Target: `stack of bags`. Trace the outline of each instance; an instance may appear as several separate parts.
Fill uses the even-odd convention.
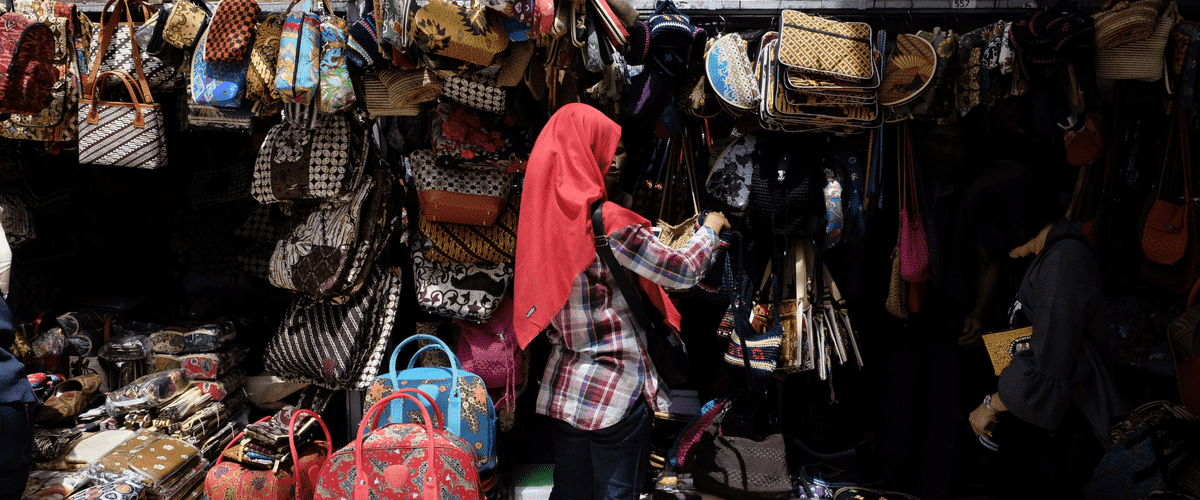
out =
[[[324,445],[305,446],[320,432],[315,432],[318,427],[318,420],[302,414],[297,420],[295,429],[289,431],[289,425],[295,408],[288,406],[269,418],[246,426],[244,436],[236,443],[224,450],[221,455],[227,460],[231,460],[254,469],[267,469],[278,471],[280,467],[291,468],[292,458],[289,441],[289,434],[294,434],[296,445],[302,456],[309,456],[310,448],[319,448],[319,454],[325,454]]]
[[[882,72],[882,58],[876,46],[884,43],[882,34],[877,41],[870,26],[864,23],[839,22],[784,9],[778,35],[770,34],[764,37],[758,56],[757,70],[762,98],[759,107],[760,122],[766,129],[793,132],[854,133],[877,127],[882,123],[878,95]]]

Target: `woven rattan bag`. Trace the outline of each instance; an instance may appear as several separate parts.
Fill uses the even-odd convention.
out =
[[[1092,15],[1095,22],[1095,37],[1097,49],[1107,49],[1138,41],[1145,40],[1153,35],[1159,18],[1159,11],[1161,7],[1161,0],[1107,0],[1102,10]]]
[[[1157,22],[1153,34],[1146,39],[1106,49],[1095,50],[1096,74],[1098,80],[1118,80],[1131,79],[1147,81],[1155,81],[1163,77],[1164,69],[1164,52],[1171,30],[1176,23],[1182,20],[1175,2],[1171,2]]]

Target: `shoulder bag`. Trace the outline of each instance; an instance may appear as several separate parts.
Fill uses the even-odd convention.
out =
[[[485,226],[493,225],[505,208],[515,174],[495,170],[485,171],[451,167],[437,167],[432,149],[424,149],[413,152],[407,159],[414,176],[422,218],[436,222]]]
[[[902,151],[904,155],[902,159],[901,179],[900,263],[902,276],[908,283],[921,283],[929,280],[929,258],[927,238],[923,219],[919,209],[920,201],[916,184],[914,160],[910,132],[906,122],[903,129]]]
[[[315,500],[369,500],[438,500],[442,498],[482,499],[478,469],[473,464],[472,447],[440,425],[443,413],[428,393],[414,389],[402,389],[369,407],[359,425],[357,439],[333,454],[321,468],[314,496]],[[378,426],[378,415],[390,406],[402,402],[414,408],[414,423],[394,423]]]
[[[414,14],[410,30],[411,36],[424,53],[448,57],[484,66],[490,66],[499,54],[507,48],[509,39],[500,21],[486,16],[476,0],[472,0],[472,7],[462,7],[444,0],[431,0],[426,4]]]
[[[79,129],[79,163],[154,169],[168,164],[163,115],[160,105],[154,102],[147,83],[140,70],[140,64],[135,59],[136,78],[123,71],[104,71],[93,77],[86,85],[84,95],[80,102]],[[133,101],[128,103],[102,100],[96,92],[97,82],[110,76],[121,79]],[[135,58],[139,50],[134,47],[133,51]]]
[[[459,340],[456,351],[464,370],[479,375],[488,388],[504,389],[504,396],[496,402],[497,407],[506,406],[510,408],[514,406],[519,386],[524,384],[527,376],[524,364],[522,352],[517,343],[513,323],[512,298],[506,297],[487,322],[482,324],[463,320],[454,320],[460,329]]]
[[[487,321],[497,309],[511,286],[513,278],[513,262],[450,263],[433,261],[424,257],[430,244],[424,237],[412,241],[412,264],[418,305],[424,311],[446,317],[480,322]]]
[[[401,389],[418,389],[432,395],[434,406],[443,409],[443,419],[438,423],[448,432],[465,440],[476,455],[474,463],[480,471],[492,470],[496,465],[496,415],[493,402],[482,379],[476,374],[463,370],[457,357],[445,343],[433,336],[422,334],[415,334],[403,340],[392,352],[388,372],[375,378],[367,390],[364,405],[372,405]],[[379,417],[391,423],[414,422],[418,408],[406,402],[396,401],[384,408]],[[414,367],[424,351],[443,352],[449,360],[450,367]],[[417,351],[410,360],[406,369],[398,369],[396,364],[404,346],[419,340],[430,343]]]
[[[184,75],[173,66],[137,47],[134,38],[135,27],[129,8],[130,4],[142,6],[144,11],[154,12],[153,8],[141,0],[108,0],[101,16],[101,24],[92,26],[91,44],[89,57],[92,67],[85,84],[102,71],[121,70],[131,74],[139,74],[147,83],[150,90],[167,91],[182,89],[184,85]]]
[[[614,278],[622,295],[625,299],[638,323],[639,330],[643,333],[648,356],[663,382],[669,387],[681,384],[688,380],[689,360],[686,346],[676,331],[661,321],[652,320],[639,293],[613,253],[604,230],[603,215],[603,202],[592,208],[592,226],[597,252]]]
[[[1182,112],[1177,112],[1175,121],[1168,136],[1156,197],[1147,217],[1142,238],[1142,249],[1147,259],[1157,264],[1172,265],[1180,261],[1188,250],[1192,220],[1193,203],[1191,198],[1192,186],[1189,139],[1186,122]],[[1180,165],[1183,172],[1183,203],[1179,204],[1163,198],[1163,189],[1169,167],[1173,164],[1172,153],[1177,150],[1182,154]],[[1178,149],[1172,149],[1172,142],[1177,139],[1180,145]]]
[[[22,10],[20,6],[29,4],[17,2],[17,12],[44,23],[49,27],[53,35],[54,47],[54,66],[57,77],[50,87],[50,103],[32,115],[11,115],[8,119],[0,121],[0,136],[15,139],[55,142],[76,140],[78,136],[77,120],[79,98],[81,94],[81,73],[87,69],[85,57],[87,51],[76,52],[77,40],[86,45],[91,33],[91,23],[85,15],[75,9],[74,4],[61,4],[60,9],[55,9],[53,0],[37,0],[33,5],[51,4],[49,9],[39,9],[35,12]]]
[[[513,195],[501,217],[492,226],[482,226],[435,222],[421,216],[419,223],[419,233],[431,242],[425,253],[427,259],[440,262],[474,263],[479,262],[515,262],[517,226],[519,219],[519,200]]]
[[[344,115],[329,115],[318,129],[310,129],[294,125],[286,121],[275,126],[268,131],[255,163],[252,195],[260,203],[268,204],[284,201],[315,200],[341,202],[349,200],[360,184],[364,170],[358,162],[361,158],[351,158],[362,152],[351,151],[350,124]]]
[[[247,74],[251,58],[244,58],[238,61],[229,62],[207,59],[209,38],[203,35],[196,46],[192,61],[190,90],[192,99],[196,104],[208,106],[235,108],[241,106],[246,90]]]
[[[207,31],[211,14],[204,0],[182,0],[173,4],[171,11],[166,20],[166,24],[162,32],[161,36],[164,41],[180,49],[189,49],[195,47],[201,38]]]
[[[52,97],[51,90],[57,76],[54,69],[55,49],[54,35],[47,25],[33,21],[20,14],[9,12],[0,16],[0,72],[4,73],[0,79],[0,113],[10,113],[32,115],[37,113],[48,105]]]

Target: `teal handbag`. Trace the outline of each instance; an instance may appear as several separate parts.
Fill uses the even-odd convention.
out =
[[[207,33],[199,38],[192,61],[191,78],[191,98],[196,104],[217,107],[235,108],[241,106],[246,90],[247,74],[251,58],[247,57],[237,62],[219,62],[206,60]]]
[[[344,110],[355,102],[356,98],[350,77],[346,60],[344,56],[347,42],[347,24],[345,20],[333,16],[320,24],[322,43],[320,65],[320,95],[319,108],[321,112],[331,114]]]
[[[297,6],[297,0],[293,0],[284,22],[280,40],[280,46],[275,85],[285,103],[313,104],[313,96],[319,89],[319,69],[321,50],[321,35],[319,16],[311,11],[311,0],[305,0]],[[328,0],[323,0],[329,12],[333,12]]]

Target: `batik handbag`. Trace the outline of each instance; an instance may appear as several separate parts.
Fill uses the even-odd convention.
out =
[[[434,407],[443,409],[443,419],[437,423],[450,433],[464,440],[476,454],[475,465],[481,471],[492,470],[496,465],[496,415],[492,399],[486,390],[486,385],[478,375],[462,370],[460,362],[451,349],[437,337],[423,334],[415,334],[403,340],[392,352],[388,372],[375,378],[367,390],[363,405],[372,405],[398,390],[408,388],[417,389],[433,396]],[[408,402],[395,401],[385,407],[379,417],[391,423],[414,423],[419,408]],[[444,352],[452,366],[446,367],[414,367],[421,352],[426,350]],[[411,358],[406,369],[399,370],[396,364],[400,353],[405,346],[418,340],[430,342]]]
[[[321,51],[319,83],[320,87],[319,100],[319,108],[322,112],[332,114],[345,109],[355,102],[355,93],[350,78],[349,71],[345,58],[347,34],[347,25],[344,19],[332,16],[320,24],[322,45]]]
[[[205,56],[209,61],[220,62],[239,62],[245,59],[251,47],[254,32],[261,9],[256,0],[222,0],[216,10],[206,36],[208,49]]]
[[[407,159],[414,176],[422,218],[437,222],[488,226],[493,224],[505,209],[508,196],[515,174],[498,171],[483,171],[450,167],[444,168],[436,166],[433,150],[414,151]]]
[[[51,103],[52,89],[57,76],[54,66],[55,52],[54,34],[46,24],[33,21],[20,14],[9,12],[0,16],[0,71],[3,75],[0,79],[0,113],[34,115]]]
[[[234,344],[212,353],[193,353],[179,356],[181,369],[194,379],[215,380],[228,371],[236,368],[244,359],[246,355],[246,349],[240,345]]]
[[[274,84],[284,103],[312,104],[313,95],[319,91],[321,39],[320,21],[316,13],[311,12],[312,4],[307,0],[297,5],[297,0],[292,1],[282,27]],[[327,0],[323,0],[329,13],[334,12]]]
[[[139,72],[136,78],[122,71],[104,71],[89,81],[80,103],[79,136],[79,163],[154,169],[166,165],[167,159],[164,118],[160,105],[154,102],[147,83]],[[97,82],[110,76],[120,79],[124,84],[133,102],[103,101],[96,92]]]
[[[519,199],[512,197],[502,215],[495,224],[488,226],[469,225],[435,222],[422,217],[419,222],[419,231],[431,244],[424,249],[426,258],[433,261],[442,262],[470,263],[485,262],[515,262],[515,257],[517,224],[519,219]]]
[[[235,62],[213,61],[206,59],[208,41],[210,37],[204,36],[197,45],[192,60],[190,92],[192,100],[198,105],[235,108],[241,106],[246,90],[247,73],[250,61],[248,57]]]
[[[427,260],[421,248],[429,243],[417,238],[412,243],[412,261],[418,306],[424,311],[454,319],[462,319],[479,322],[487,321],[499,306],[513,282],[513,264],[509,262],[468,264],[460,263],[443,263]]]
[[[1177,111],[1177,120],[1168,136],[1163,165],[1158,183],[1158,190],[1153,204],[1147,217],[1143,232],[1141,247],[1147,259],[1157,264],[1172,265],[1180,261],[1188,250],[1190,229],[1192,224],[1191,179],[1189,136],[1183,113]],[[1183,174],[1183,204],[1175,203],[1173,199],[1164,199],[1163,188],[1167,173],[1173,163],[1171,154],[1175,151],[1179,151],[1182,159],[1178,164],[1182,166]],[[1178,149],[1172,149],[1172,142],[1177,139],[1180,145]]]
[[[749,203],[750,184],[754,166],[754,152],[758,137],[752,134],[747,134],[734,139],[716,158],[706,182],[706,190],[714,197],[736,210],[745,210]]]
[[[498,55],[507,48],[509,39],[500,21],[485,15],[476,4],[469,8],[453,4],[443,0],[431,0],[415,13],[412,21],[410,35],[420,49],[425,53],[452,58],[484,66],[490,66]]]
[[[211,15],[207,6],[203,0],[186,0],[174,3],[166,20],[166,24],[162,32],[162,40],[180,49],[194,48],[198,43],[200,37],[206,33]]]
[[[322,127],[312,130],[290,124],[286,121],[270,128],[262,145],[255,163],[252,195],[260,203],[265,204],[301,200],[348,201],[356,191],[363,175],[363,169],[352,161],[350,130],[347,118],[342,115],[329,115]]]
[[[91,43],[88,59],[92,65],[91,70],[84,82],[94,78],[102,71],[121,70],[133,75],[141,75],[148,84],[150,91],[172,91],[184,88],[184,75],[173,66],[137,47],[134,38],[134,25],[129,7],[130,4],[142,6],[143,10],[154,12],[154,8],[139,0],[109,0],[105,6],[102,16],[103,24],[92,26]]]
[[[335,304],[318,302],[302,297],[297,297],[287,311],[277,333],[268,344],[264,357],[264,365],[267,370],[288,380],[304,382],[335,390],[362,390],[369,385],[377,372],[394,325],[399,304],[402,279],[398,269],[377,266],[369,272],[365,285],[345,302]]]
[[[250,53],[250,66],[247,73],[247,97],[268,107],[276,109],[282,104],[280,93],[274,86],[281,35],[285,17],[283,14],[276,13],[270,15],[258,26],[255,40]]]
[[[498,85],[495,77],[487,77],[479,75],[454,75],[446,77],[442,89],[442,94],[465,106],[493,113],[504,113],[506,108],[506,91]]]
[[[440,102],[433,114],[431,125],[436,162],[439,167],[460,167],[464,168],[515,171],[523,171],[537,136],[527,129],[519,128],[511,114],[498,115],[447,102]]]
[[[74,4],[60,4],[57,8],[52,0],[40,0],[32,3],[18,2],[15,7],[17,12],[49,26],[54,36],[54,64],[57,77],[50,88],[51,97],[48,105],[32,115],[15,114],[0,122],[0,136],[15,139],[55,142],[77,140],[77,130],[78,103],[81,92],[81,72],[86,69],[83,59],[85,52],[76,53],[76,41],[86,46],[91,33],[91,23],[85,15],[75,10]],[[48,7],[35,8],[48,3]]]
[[[333,454],[321,468],[314,496],[315,500],[371,499],[386,500],[438,500],[442,497],[468,499],[482,498],[478,468],[473,466],[473,450],[468,443],[434,423],[443,413],[430,395],[417,390],[405,389],[380,400],[367,410],[359,427],[357,439]],[[396,402],[401,400],[415,407],[413,419],[423,423],[387,424],[377,428],[377,414]],[[425,406],[428,401],[432,414]]]
[[[288,445],[291,461],[277,470],[252,467],[236,462],[226,461],[224,455],[218,457],[213,467],[208,472],[204,482],[205,493],[210,500],[266,500],[311,499],[316,485],[319,471],[333,451],[329,430],[320,416],[310,410],[300,409],[292,412],[288,424]],[[325,440],[313,442],[298,448],[296,440],[296,424],[301,416],[310,417],[309,422],[316,421],[324,432]],[[241,432],[224,448],[227,450],[242,442],[247,434]]]

